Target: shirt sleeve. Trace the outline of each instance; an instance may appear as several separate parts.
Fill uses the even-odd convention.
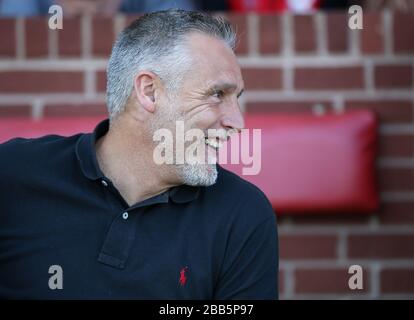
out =
[[[215,289],[215,299],[222,300],[273,300],[278,299],[278,238],[276,221],[276,217],[270,204],[267,200],[251,205],[243,206],[243,210],[253,210],[254,213],[260,210],[265,210],[266,219],[252,226],[246,221],[240,223],[231,234],[229,238],[219,280]],[[261,217],[264,212],[260,212]]]

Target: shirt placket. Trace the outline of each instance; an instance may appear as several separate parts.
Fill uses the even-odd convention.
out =
[[[169,195],[168,191],[124,209],[120,209],[118,213],[112,221],[103,243],[101,250],[98,256],[98,262],[120,269],[124,269],[132,247],[134,242],[136,231],[136,222],[137,214],[144,208],[159,203],[168,203]],[[107,200],[111,201],[112,207],[115,211],[118,208],[125,207],[126,203],[115,188],[110,181],[102,180],[103,187],[110,189],[112,197],[107,194]],[[122,206],[118,206],[113,203],[115,197],[121,200]]]

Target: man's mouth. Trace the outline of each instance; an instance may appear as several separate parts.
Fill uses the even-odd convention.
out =
[[[223,145],[223,142],[217,138],[205,138],[205,144],[217,150]]]
[[[232,134],[233,134],[238,131],[234,129],[231,129],[227,131],[224,137],[209,137],[211,138],[206,137],[205,140],[205,144],[213,148],[217,151],[219,148],[223,146],[224,142],[229,140]]]

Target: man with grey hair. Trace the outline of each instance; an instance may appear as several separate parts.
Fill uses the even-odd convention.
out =
[[[167,10],[144,15],[122,31],[113,47],[107,70],[107,100],[109,119],[99,123],[93,133],[62,137],[53,135],[35,139],[14,139],[0,146],[0,220],[0,298],[78,298],[195,299],[277,299],[278,252],[277,231],[274,212],[268,200],[258,188],[210,161],[191,163],[156,163],[153,150],[158,146],[154,137],[160,129],[175,132],[177,123],[182,123],[186,132],[195,129],[205,133],[214,128],[223,133],[216,137],[204,136],[191,142],[204,147],[203,159],[216,159],[219,145],[228,138],[228,133],[242,129],[244,125],[238,101],[243,89],[242,75],[234,53],[235,35],[230,25],[223,19],[201,13],[177,10]]]

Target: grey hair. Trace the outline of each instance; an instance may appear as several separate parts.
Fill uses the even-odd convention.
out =
[[[234,50],[236,38],[236,34],[231,25],[223,17],[214,17],[205,13],[180,10],[165,10],[151,13],[144,15],[133,22],[121,32],[113,46],[107,69],[107,105],[110,119],[112,120],[123,111],[130,96],[133,88],[133,81],[135,76],[139,71],[146,70],[155,73],[164,83],[169,91],[173,91],[181,84],[184,75],[190,68],[191,60],[185,40],[187,35],[191,32],[200,32],[217,38],[225,42],[230,48]]]

